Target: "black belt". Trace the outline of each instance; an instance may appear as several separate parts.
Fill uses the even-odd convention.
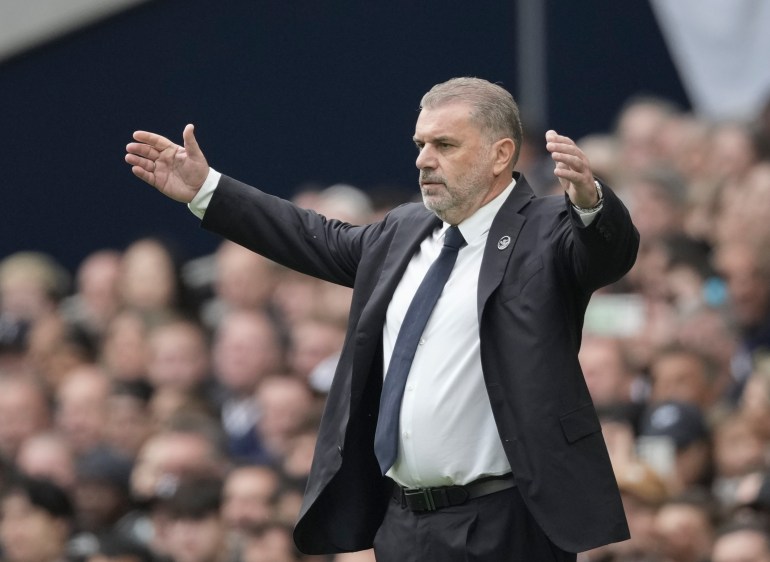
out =
[[[400,503],[403,508],[407,507],[414,512],[433,511],[442,508],[464,504],[469,500],[515,487],[512,473],[500,476],[493,476],[481,478],[466,485],[456,485],[452,486],[414,489],[406,488],[394,483],[393,498]]]

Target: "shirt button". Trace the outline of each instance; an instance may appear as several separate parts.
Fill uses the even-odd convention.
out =
[[[420,338],[419,343],[419,345],[424,345],[425,342],[424,338]]]
[[[404,433],[403,431],[403,438],[405,439],[409,439],[410,435],[410,433],[409,431],[405,431]]]

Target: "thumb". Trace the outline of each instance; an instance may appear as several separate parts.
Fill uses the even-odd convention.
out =
[[[184,147],[187,152],[188,156],[197,157],[201,157],[202,153],[194,134],[194,124],[187,124],[184,129],[183,136]]]

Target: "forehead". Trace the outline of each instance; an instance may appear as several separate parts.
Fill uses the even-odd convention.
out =
[[[472,119],[473,108],[468,104],[463,102],[452,102],[431,108],[423,108],[418,117],[415,128],[415,137],[420,138],[426,137],[453,136],[474,132],[478,133],[479,129]]]

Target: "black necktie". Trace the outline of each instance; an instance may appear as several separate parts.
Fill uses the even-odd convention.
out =
[[[466,243],[457,226],[452,226],[445,232],[444,245],[439,256],[430,267],[414,296],[409,306],[398,334],[383,385],[374,443],[374,449],[383,475],[388,471],[397,458],[400,409],[406,382],[417,347],[427,322],[457,259],[458,251]]]

